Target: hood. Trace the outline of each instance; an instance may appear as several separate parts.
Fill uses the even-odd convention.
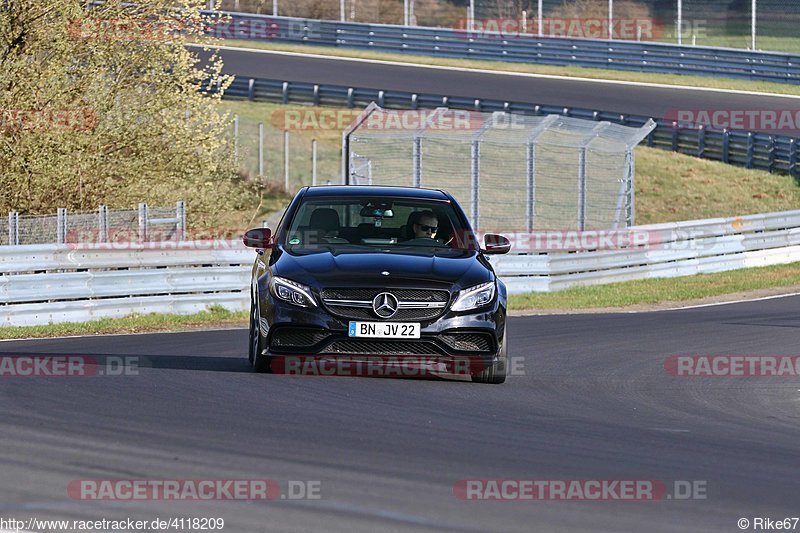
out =
[[[463,288],[494,279],[493,273],[487,261],[475,251],[445,249],[399,249],[367,251],[318,249],[289,251],[282,248],[272,251],[279,254],[273,265],[274,274],[317,288],[355,286],[412,286],[436,288]]]

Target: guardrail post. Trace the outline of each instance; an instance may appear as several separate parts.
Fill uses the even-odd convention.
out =
[[[248,98],[250,101],[254,101],[254,86],[255,80],[252,78],[249,79],[248,88]]]
[[[378,94],[378,106],[383,107],[385,107],[385,91],[379,89]]]
[[[320,93],[319,95],[320,88],[318,84],[313,85],[313,103],[316,107],[320,105]]]
[[[793,137],[789,142],[789,167],[788,169],[791,176],[798,177],[797,166],[797,161],[798,157],[797,150],[797,142]]]
[[[672,125],[671,148],[672,152],[677,152],[679,148],[678,141],[678,135],[679,131],[677,122],[673,122]]]
[[[138,219],[139,241],[142,242],[146,242],[148,238],[148,207],[146,203],[138,203]]]
[[[411,108],[415,110],[418,109],[418,95],[415,93],[411,95]]]
[[[727,128],[724,128],[722,136],[722,161],[725,163],[729,163],[730,157],[730,133]]]
[[[282,100],[283,104],[288,104],[289,102],[289,83],[287,82],[283,82],[282,87]]]
[[[67,226],[67,208],[57,208],[57,229],[56,242],[59,244],[64,244],[66,240]]]
[[[176,202],[177,236],[177,241],[184,241],[186,236],[186,215],[185,202],[181,200]]]
[[[769,136],[770,142],[768,150],[768,170],[771,174],[774,170],[776,154],[776,138],[773,136]]]
[[[347,99],[346,104],[348,108],[353,108],[354,106],[354,90],[352,87],[347,89]]]
[[[317,139],[312,139],[311,149],[312,153],[312,187],[317,185]]]
[[[701,124],[698,130],[698,150],[697,157],[701,158],[705,157],[706,133],[705,127]]]
[[[754,150],[754,140],[752,132],[748,132],[747,142],[746,159],[745,164],[748,169],[753,168]]]
[[[108,228],[108,210],[106,205],[100,205],[98,209],[98,243],[106,243],[109,241]]]
[[[9,245],[19,245],[19,217],[18,212],[10,212],[8,216],[8,237]]]

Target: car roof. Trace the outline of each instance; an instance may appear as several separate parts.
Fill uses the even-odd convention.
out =
[[[355,196],[374,197],[398,197],[428,199],[449,201],[449,197],[441,190],[412,187],[386,186],[366,186],[344,185],[331,185],[329,186],[322,186],[308,187],[304,195],[306,197],[351,197]]]

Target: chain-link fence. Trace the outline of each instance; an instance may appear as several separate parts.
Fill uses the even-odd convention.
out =
[[[55,215],[21,215],[15,212],[0,220],[0,245],[61,244],[81,244],[115,242],[157,242],[185,240],[186,216],[184,201],[177,201],[175,207],[151,207],[144,203],[139,204],[138,209],[109,209],[105,206],[100,206],[96,211],[72,213],[60,207]]]
[[[509,38],[528,34],[560,37],[638,40],[722,47],[751,48],[754,40],[757,49],[800,53],[800,39],[796,39],[796,29],[800,23],[800,2],[794,0],[664,0],[359,0],[222,0],[221,9],[273,15],[386,24],[406,24],[431,27],[472,28],[478,32],[498,32]]]
[[[334,132],[329,131],[321,133],[319,141],[315,139],[309,141],[308,136],[296,135],[296,131],[285,129],[283,115],[290,112],[271,108],[263,115],[238,115],[234,117],[230,132],[232,141],[234,145],[240,172],[280,187],[289,192],[293,192],[304,186],[340,182],[340,145],[336,142],[330,142]]]
[[[559,116],[524,116],[500,112],[482,113],[441,108],[422,112],[385,110],[372,103],[348,134],[344,144],[348,184],[420,186],[448,190],[458,199],[475,228],[482,230],[580,229],[587,230],[616,228],[632,225],[634,216],[634,148],[656,126],[652,122],[641,128],[636,128]]]

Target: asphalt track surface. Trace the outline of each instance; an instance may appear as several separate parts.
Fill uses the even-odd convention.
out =
[[[741,94],[716,91],[700,91],[683,88],[655,87],[563,79],[539,78],[477,72],[448,70],[422,69],[412,66],[382,64],[336,59],[226,49],[220,51],[224,64],[224,72],[240,76],[345,86],[503,100],[515,102],[583,108],[655,117],[677,116],[677,110],[717,110],[736,111],[759,110],[800,110],[800,99],[766,95]]]
[[[587,531],[597,532],[704,531],[735,532],[739,517],[791,517],[800,515],[800,383],[796,377],[692,378],[671,376],[662,366],[672,354],[798,354],[800,296],[724,306],[639,314],[521,317],[510,318],[510,355],[520,360],[524,372],[497,386],[448,381],[337,377],[294,377],[252,374],[246,361],[247,331],[236,330],[2,342],[0,350],[5,357],[23,353],[93,355],[100,363],[112,356],[134,355],[143,357],[138,376],[2,378],[0,412],[0,516],[81,519],[198,516],[224,517],[226,532],[299,531]],[[320,500],[252,502],[89,502],[67,498],[67,484],[74,479],[229,479],[320,480]],[[618,479],[707,481],[707,499],[681,501],[463,501],[453,496],[454,482],[464,479]]]

